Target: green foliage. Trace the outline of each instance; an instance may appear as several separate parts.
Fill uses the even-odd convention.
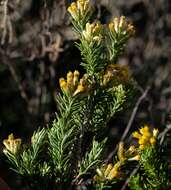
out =
[[[141,179],[140,174],[135,174],[137,175],[132,176],[129,182],[129,186],[130,186],[132,190],[144,190],[143,185],[142,186],[143,179]]]
[[[160,152],[155,149],[157,148],[151,147],[147,147],[143,152],[141,156],[140,165],[140,173],[139,173],[132,177],[130,181],[130,185],[131,189],[136,190],[142,189],[145,190],[169,190],[171,187],[171,182],[169,178],[169,170],[167,165],[161,157]]]
[[[104,52],[105,50],[102,44],[94,43],[91,47],[90,45],[87,41],[83,40],[82,39],[80,44],[77,43],[77,47],[80,49],[82,57],[84,62],[80,64],[86,69],[87,74],[92,75],[98,74],[96,73],[100,71],[106,66],[107,62],[106,63]]]
[[[106,140],[104,140],[101,142],[99,142],[93,139],[92,146],[91,150],[86,152],[86,153],[83,159],[79,165],[79,172],[78,176],[80,176],[87,173],[87,171],[93,167],[97,166],[101,161],[101,159],[100,159],[103,152],[103,149],[106,142]]]

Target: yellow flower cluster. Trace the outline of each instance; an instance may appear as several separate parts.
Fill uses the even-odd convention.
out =
[[[96,42],[100,43],[102,39],[102,35],[103,27],[100,23],[91,23],[93,24],[87,23],[85,29],[86,30],[83,30],[82,34],[84,39],[88,42],[90,43],[91,42]]]
[[[68,7],[68,11],[71,15],[73,19],[77,21],[87,15],[87,14],[91,9],[91,7],[89,3],[89,0],[77,0],[76,2],[72,2],[70,6]]]
[[[79,79],[80,73],[78,71],[74,71],[72,74],[72,72],[68,72],[67,75],[67,79],[65,80],[64,78],[60,78],[59,81],[60,87],[63,92],[72,96],[74,96],[82,92],[86,92],[88,88],[87,89],[86,79],[87,81],[87,77],[86,73],[81,79]]]
[[[111,23],[109,23],[109,29],[112,33],[116,34],[121,33],[126,34],[130,36],[132,36],[135,32],[135,30],[133,24],[129,22],[127,22],[125,16],[121,16],[120,18],[116,17],[115,17]]]
[[[111,164],[106,164],[102,165],[102,167],[97,169],[96,171],[97,173],[94,177],[94,181],[99,182],[105,182],[117,180],[122,179],[124,177],[124,173],[121,171],[121,167],[125,164],[126,161],[136,161],[140,160],[140,156],[138,152],[135,147],[136,146],[129,146],[131,147],[127,150],[125,150],[123,141],[122,143],[121,141],[119,144],[117,155],[118,156],[118,160],[114,165],[110,163]]]
[[[128,161],[139,161],[141,157],[140,152],[140,150],[144,150],[145,147],[149,145],[155,145],[156,143],[156,139],[158,135],[158,129],[153,129],[153,131],[151,133],[149,126],[145,126],[139,130],[139,131],[140,132],[136,131],[133,133],[133,137],[138,139],[139,147],[137,148],[133,145],[128,148],[130,149],[125,150],[123,142],[120,142],[119,145],[117,154],[118,160],[114,165],[110,163],[111,164],[104,164],[99,168],[96,169],[97,174],[94,177],[94,181],[99,182],[105,182],[118,180],[123,178],[124,176],[124,174],[122,170],[121,172],[121,167]]]
[[[139,129],[139,133],[138,131],[133,132],[132,135],[133,137],[138,139],[139,148],[140,150],[144,150],[145,147],[151,145],[155,145],[157,140],[158,133],[159,133],[158,129],[153,129],[153,130],[151,133],[149,126],[145,125],[143,128]]]
[[[102,167],[97,169],[97,171],[96,169],[97,175],[94,176],[94,181],[100,182],[111,181],[113,180],[121,177],[121,173],[120,170],[121,166],[121,162],[117,162],[117,163],[113,165],[114,164],[106,164],[102,165]]]
[[[14,139],[14,135],[12,134],[11,133],[8,137],[8,139],[4,139],[3,141],[4,147],[5,145],[4,153],[8,150],[9,151],[13,154],[16,154],[19,149],[21,145],[21,139],[20,138]]]
[[[113,64],[109,64],[107,68],[104,75],[103,76],[102,82],[101,85],[104,86],[105,86],[109,84],[109,82],[113,81],[115,83],[126,83],[130,81],[130,76],[128,67],[125,65]]]
[[[136,161],[140,160],[140,156],[138,151],[136,150],[135,146],[131,145],[133,146],[130,146],[128,150],[125,150],[124,145],[124,144],[125,143],[121,142],[120,141],[118,149],[118,153],[117,153],[119,161],[123,164],[126,162],[124,161],[131,161],[135,160]]]

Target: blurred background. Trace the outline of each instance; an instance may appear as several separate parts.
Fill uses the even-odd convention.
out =
[[[10,185],[12,189],[20,189],[20,182],[9,169],[2,153],[2,141],[11,133],[18,137],[22,138],[24,142],[28,142],[34,130],[40,127],[46,126],[51,123],[58,108],[55,98],[59,91],[58,79],[69,71],[77,70],[84,72],[79,65],[81,60],[80,53],[73,43],[77,39],[73,32],[68,13],[66,9],[73,0],[2,0],[0,2],[0,143],[1,150],[0,157],[0,175]],[[134,130],[138,127],[145,123],[163,130],[170,121],[171,107],[171,0],[93,0],[92,2],[96,8],[97,17],[104,25],[108,22],[115,16],[124,15],[135,24],[136,33],[134,37],[130,39],[125,51],[119,60],[119,64],[124,64],[128,65],[135,81],[137,90],[132,102],[124,112],[117,115],[109,124],[111,129],[109,133],[111,140],[111,150],[115,149],[116,144],[121,137],[126,127],[130,127],[130,131]]]

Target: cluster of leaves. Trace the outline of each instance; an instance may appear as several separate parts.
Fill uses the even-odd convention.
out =
[[[171,187],[171,183],[170,168],[168,167],[168,163],[162,158],[162,154],[157,148],[151,147],[147,147],[143,152],[141,156],[140,165],[139,171],[135,175],[131,177],[129,184],[132,190],[161,190],[159,189],[165,190],[169,190]]]

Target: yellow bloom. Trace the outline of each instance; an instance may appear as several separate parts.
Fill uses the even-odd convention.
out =
[[[71,71],[67,73],[67,85],[69,86],[73,84],[73,73]]]
[[[109,30],[114,34],[116,34],[121,33],[125,35],[126,34],[130,36],[134,34],[135,32],[133,24],[129,22],[127,22],[125,16],[121,16],[120,18],[116,17],[115,17],[111,23],[109,23]]]
[[[3,143],[7,151],[8,149],[11,153],[16,154],[19,149],[21,145],[21,139],[20,138],[14,139],[13,133],[12,135],[11,133],[8,137],[8,139],[3,140]]]
[[[118,152],[118,157],[121,163],[122,162],[123,163],[126,159],[125,155],[124,144],[125,143],[121,142],[119,143]]]
[[[102,75],[102,80],[101,85],[104,86],[108,85],[109,84],[115,85],[119,83],[119,84],[122,83],[127,83],[129,82],[131,77],[130,76],[128,67],[125,65],[113,64],[109,64],[107,67],[105,72],[103,76]]]
[[[60,87],[66,94],[67,90],[67,83],[64,78],[60,78],[59,81]]]
[[[89,2],[89,1],[90,0],[77,0],[77,5],[78,11],[79,9],[82,16],[90,7]]]
[[[153,129],[153,136],[156,137],[158,136],[159,130],[157,129]]]
[[[87,90],[86,79],[87,81],[87,77],[85,74],[79,81],[79,77],[80,73],[78,71],[74,71],[73,74],[71,71],[67,73],[66,81],[64,78],[60,78],[59,81],[60,87],[64,93],[68,94],[69,95],[74,96],[78,94]]]
[[[156,138],[155,137],[151,137],[150,140],[151,145],[155,145],[156,143]]]
[[[108,176],[107,175],[107,179],[111,180],[118,177],[119,176],[119,172],[121,165],[120,161],[119,163],[118,161],[113,167]]]
[[[148,141],[148,139],[141,137],[138,141],[139,144],[142,145],[147,143]]]
[[[113,21],[114,25],[114,29],[117,34],[119,30],[119,20],[116,16]]]
[[[119,24],[119,28],[123,28],[126,22],[126,20],[125,16],[121,16],[120,19]]]
[[[74,75],[73,79],[73,83],[75,86],[78,82],[78,78],[79,79],[80,74],[77,70],[73,72],[75,73],[72,75]]]
[[[157,140],[156,139],[157,134],[158,136],[158,131],[157,129],[153,129],[153,130],[151,133],[149,126],[146,125],[140,129],[139,130],[139,131],[140,132],[136,131],[132,133],[133,137],[138,139],[139,149],[140,150],[144,150],[146,146],[155,145]]]
[[[146,124],[144,127],[139,130],[142,135],[146,133],[149,133],[149,128]]]
[[[141,134],[136,131],[132,133],[132,136],[135,138],[140,139],[141,138]]]
[[[70,13],[74,20],[77,20],[78,16],[77,10],[77,6],[75,2],[72,2],[70,6],[68,8],[68,12]]]
[[[83,37],[88,41],[91,41],[92,32],[94,25],[95,24],[86,23],[86,25],[85,29],[82,33]]]
[[[108,164],[106,169],[104,173],[105,178],[107,175],[108,177],[108,175],[112,169],[113,167],[113,165],[112,164]]]
[[[84,18],[84,16],[86,16],[87,15],[90,10],[91,12],[91,7],[89,1],[90,0],[77,0],[76,2],[70,3],[72,4],[68,7],[68,11],[71,15],[74,20],[78,21],[80,18],[80,20]]]
[[[77,87],[76,91],[74,92],[73,96],[77,95],[77,94],[82,92],[85,91],[85,87],[81,84],[80,83]]]
[[[101,24],[99,23],[93,24],[95,23],[89,24],[91,23],[87,23],[85,29],[86,30],[83,30],[82,34],[84,39],[88,42],[96,42],[100,43],[102,39],[102,35],[101,35],[103,28]]]

